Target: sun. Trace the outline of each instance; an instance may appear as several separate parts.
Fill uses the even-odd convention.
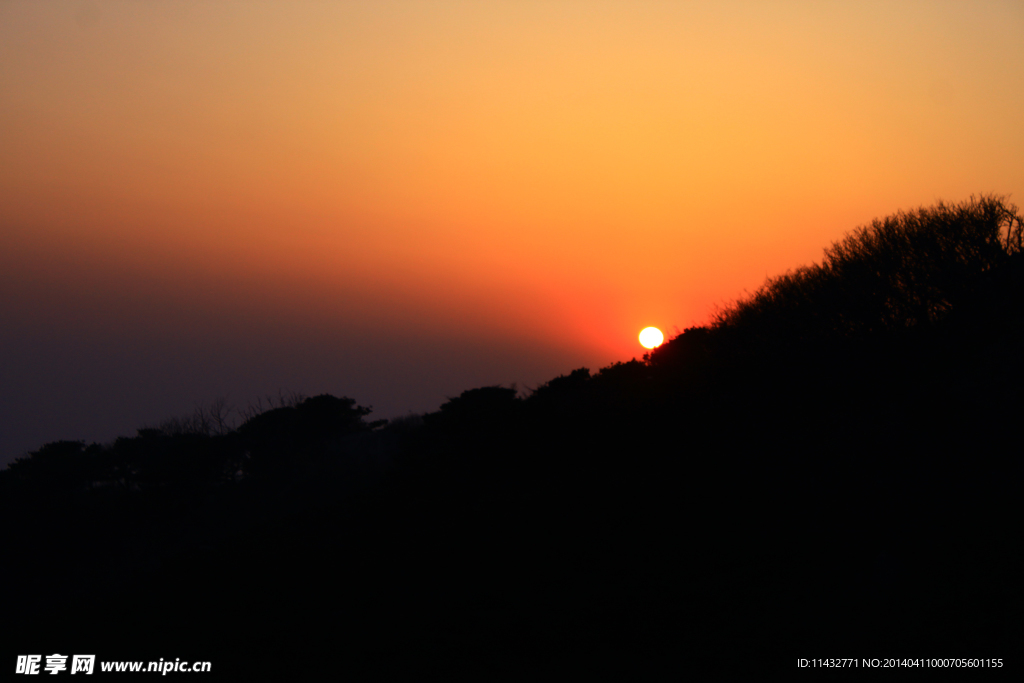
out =
[[[639,340],[642,346],[649,349],[652,349],[661,345],[664,340],[664,335],[657,327],[647,327],[642,330],[639,335]]]

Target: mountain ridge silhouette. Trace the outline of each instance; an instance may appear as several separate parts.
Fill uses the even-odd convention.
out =
[[[464,672],[514,679],[547,665],[566,672],[615,672],[642,677],[735,669],[792,671],[797,656],[1011,657],[1022,648],[1020,572],[1024,555],[1014,521],[1021,517],[1018,419],[1024,375],[1024,224],[1016,207],[1000,197],[984,196],[954,205],[942,203],[874,221],[827,249],[823,261],[771,279],[751,296],[725,308],[706,326],[689,328],[640,359],[560,375],[522,397],[514,387],[479,387],[450,399],[436,412],[384,424],[349,397],[298,397],[250,414],[236,429],[207,412],[104,445],[54,441],[0,471],[7,580],[19,588],[10,613],[30,615],[9,642],[22,652],[90,647],[137,660],[153,650],[197,653],[238,675],[338,671],[366,677]],[[70,603],[80,611],[57,624],[43,617]]]

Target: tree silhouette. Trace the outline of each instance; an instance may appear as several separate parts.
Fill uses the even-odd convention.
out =
[[[749,344],[772,345],[812,343],[835,337],[861,337],[868,334],[931,326],[974,301],[988,279],[1017,260],[1022,251],[1022,219],[1016,207],[999,197],[985,196],[956,205],[938,203],[933,207],[898,213],[859,229],[827,250],[823,262],[770,279],[753,296],[721,311],[711,327],[743,336]]]
[[[245,465],[246,473],[268,478],[281,475],[325,454],[330,446],[344,436],[373,429],[382,425],[387,421],[366,422],[362,419],[372,412],[371,408],[358,406],[354,399],[323,394],[303,400],[293,407],[279,407],[255,415],[240,426],[238,432],[247,454]]]

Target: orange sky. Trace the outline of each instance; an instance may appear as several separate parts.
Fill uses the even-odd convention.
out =
[[[155,339],[191,339],[209,355],[251,336],[274,337],[255,363],[213,382],[182,387],[151,411],[213,398],[205,392],[265,386],[254,377],[289,353],[288,334],[361,341],[368,369],[344,387],[344,373],[317,387],[315,361],[287,389],[344,393],[394,411],[431,409],[465,383],[536,382],[585,364],[594,368],[643,353],[635,334],[648,324],[671,330],[705,322],[713,308],[755,288],[768,276],[817,259],[831,242],[877,215],[977,193],[1024,195],[1024,5],[1017,2],[516,2],[131,2],[0,2],[0,276],[7,327],[0,336],[9,353],[55,338],[50,354],[109,335],[144,345]],[[394,358],[441,358],[410,349],[478,348],[477,370],[467,376],[448,370],[458,359],[440,361],[391,400],[400,378],[381,379]],[[98,340],[95,358],[129,387],[135,375],[106,357]],[[29,382],[33,360],[26,356],[16,383]],[[323,364],[356,363],[323,351]],[[192,353],[168,341],[168,353]],[[506,349],[487,362],[487,348]]]

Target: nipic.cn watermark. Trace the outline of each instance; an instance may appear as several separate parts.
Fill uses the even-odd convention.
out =
[[[96,655],[67,655],[56,653],[49,655],[17,655],[15,674],[32,675],[47,674],[54,675],[62,673],[93,675],[97,669]],[[158,661],[101,661],[98,668],[101,673],[159,673],[163,675],[170,673],[196,673],[211,672],[212,664],[207,661],[188,662],[177,658],[173,661],[162,658]]]

